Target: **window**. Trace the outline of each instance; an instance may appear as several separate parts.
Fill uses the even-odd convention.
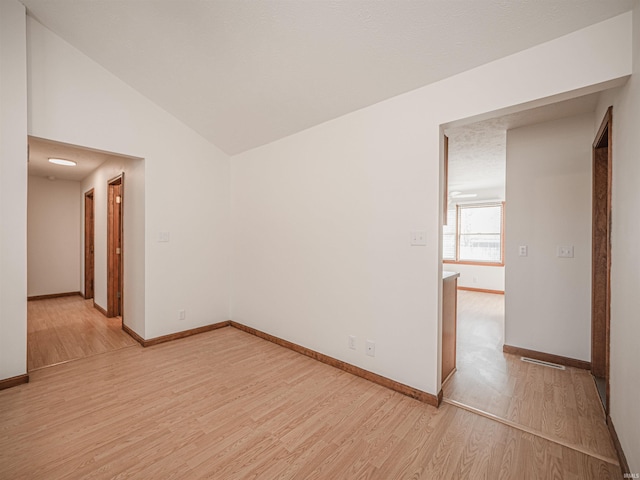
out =
[[[493,204],[471,205],[459,205],[454,209],[448,210],[447,225],[443,227],[443,260],[453,262],[492,263],[503,264],[502,254],[503,233],[503,203],[495,203]]]

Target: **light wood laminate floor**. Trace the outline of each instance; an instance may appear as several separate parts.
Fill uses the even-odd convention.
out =
[[[93,301],[84,299],[78,295],[55,298],[38,300],[27,302],[28,316],[27,347],[28,355],[27,362],[29,371],[42,367],[136,345],[136,341],[122,330],[121,317],[107,318],[93,307]]]
[[[608,479],[622,476],[617,466],[447,404],[435,408],[233,328],[229,327],[147,348],[130,347],[32,372],[30,383],[0,392],[0,477],[15,479],[99,479],[108,478],[157,479],[450,479]]]
[[[458,317],[457,370],[443,387],[444,397],[487,412],[588,452],[610,458],[617,459],[593,379],[588,371],[569,367],[565,371],[523,362],[520,357],[502,352],[504,328],[504,296],[500,295],[459,290],[458,295]]]

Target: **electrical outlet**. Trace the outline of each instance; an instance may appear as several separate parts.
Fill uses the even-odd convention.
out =
[[[351,334],[348,338],[348,344],[349,348],[355,350],[356,348],[356,337],[352,335]]]
[[[523,246],[519,246],[519,256],[524,257],[528,256],[528,246],[526,245],[521,245]]]
[[[375,357],[375,342],[371,341],[372,340],[367,340],[366,343],[366,355],[373,357]]]
[[[185,320],[186,316],[186,314],[185,310],[179,310],[178,315],[178,320],[183,321],[181,320]]]

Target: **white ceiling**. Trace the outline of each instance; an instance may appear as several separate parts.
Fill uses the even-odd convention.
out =
[[[457,191],[465,194],[474,193],[479,195],[472,199],[464,199],[459,202],[476,201],[505,200],[506,160],[506,134],[507,130],[566,117],[595,112],[600,93],[596,93],[548,105],[497,117],[459,127],[445,129],[445,134],[449,137],[448,192]]]
[[[272,141],[336,117],[606,19],[631,9],[633,0],[357,0],[349,1],[323,0],[21,0],[34,18],[231,155]]]
[[[28,171],[30,176],[46,177],[52,180],[62,180],[79,181],[83,179],[107,160],[115,158],[121,159],[126,157],[96,150],[30,136],[28,142],[29,146]],[[72,167],[52,164],[47,160],[50,158],[61,158],[67,160],[75,161],[77,165]]]

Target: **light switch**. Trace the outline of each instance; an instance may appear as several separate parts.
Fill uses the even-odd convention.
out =
[[[557,249],[557,257],[564,258],[573,258],[574,256],[574,247],[572,246],[558,246]]]
[[[426,231],[414,231],[410,232],[410,244],[413,246],[425,246],[427,245],[426,236]]]
[[[523,245],[519,246],[519,256],[523,257],[527,257],[528,255],[528,246],[526,245]]]
[[[158,242],[169,242],[169,238],[170,238],[169,232],[159,232],[158,235]]]

